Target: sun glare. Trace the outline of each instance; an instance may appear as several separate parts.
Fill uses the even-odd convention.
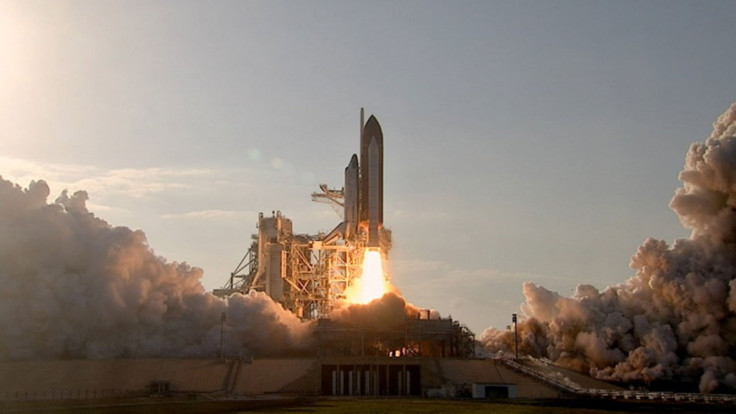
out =
[[[354,281],[354,284],[347,296],[347,300],[352,303],[366,304],[374,300],[382,297],[386,291],[386,284],[380,252],[376,250],[366,250],[365,253],[362,268],[362,274],[360,278]]]

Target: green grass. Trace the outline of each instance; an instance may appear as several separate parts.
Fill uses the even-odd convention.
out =
[[[462,413],[472,414],[477,413],[532,414],[546,413],[553,414],[613,414],[624,413],[624,411],[612,411],[574,407],[554,407],[529,404],[494,403],[483,401],[465,401],[422,399],[336,399],[334,400],[319,400],[303,406],[260,411],[275,414],[317,413],[334,414],[396,414],[427,413],[431,414]]]

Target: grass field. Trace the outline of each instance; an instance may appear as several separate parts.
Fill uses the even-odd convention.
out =
[[[162,400],[120,401],[90,404],[77,401],[17,402],[0,404],[0,413],[27,414],[45,413],[54,414],[243,414],[256,412],[274,414],[322,413],[329,414],[369,414],[454,413],[553,414],[621,414],[626,413],[689,414],[733,414],[735,406],[725,405],[703,405],[580,399],[491,401],[386,398],[354,399],[276,399],[193,401],[187,400]]]
[[[414,400],[402,399],[376,399],[348,400],[337,399],[333,400],[320,400],[310,404],[298,407],[274,409],[259,411],[274,414],[316,413],[335,414],[397,414],[426,413],[432,414],[461,413],[473,414],[478,413],[531,414],[547,413],[552,414],[612,414],[625,413],[631,411],[614,411],[575,407],[555,407],[532,404],[520,404],[446,400],[418,399]]]

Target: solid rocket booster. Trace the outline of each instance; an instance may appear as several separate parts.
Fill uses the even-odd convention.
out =
[[[379,230],[383,225],[383,140],[382,131],[378,122],[372,115],[367,121],[363,129],[361,137],[360,165],[359,218],[361,223],[367,224],[368,232],[368,247],[379,247]]]
[[[359,221],[359,167],[357,155],[353,154],[349,163],[345,170],[344,185],[344,238],[348,239],[357,233],[357,228]]]

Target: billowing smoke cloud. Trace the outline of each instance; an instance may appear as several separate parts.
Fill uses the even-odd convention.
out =
[[[78,192],[70,196],[65,192],[53,203],[48,203],[49,188],[44,181],[32,182],[26,190],[0,178],[0,359],[17,359],[215,356],[220,348],[220,331],[223,326],[224,351],[230,355],[246,353],[262,355],[298,350],[308,346],[308,326],[262,293],[253,293],[221,299],[205,292],[200,282],[201,270],[182,263],[171,263],[155,255],[147,244],[144,233],[124,227],[113,227],[88,211],[86,207],[87,193]]]
[[[521,307],[526,317],[520,324],[521,352],[541,356],[607,380],[648,382],[658,379],[699,379],[701,392],[711,392],[722,386],[736,387],[736,225],[736,103],[715,122],[713,132],[706,142],[693,144],[688,152],[684,169],[679,176],[684,186],[677,190],[670,204],[685,227],[692,230],[691,238],[675,241],[671,247],[661,240],[648,239],[635,251],[630,264],[637,274],[622,284],[600,291],[589,285],[579,285],[573,297],[567,298],[528,282],[522,287],[527,302]],[[509,351],[513,349],[512,333],[488,329],[480,338],[490,351]]]
[[[418,309],[405,301],[398,291],[386,293],[383,297],[374,300],[367,304],[347,304],[334,310],[330,315],[330,319],[340,322],[352,327],[371,330],[389,330],[403,327],[406,318],[417,318],[419,313]]]

